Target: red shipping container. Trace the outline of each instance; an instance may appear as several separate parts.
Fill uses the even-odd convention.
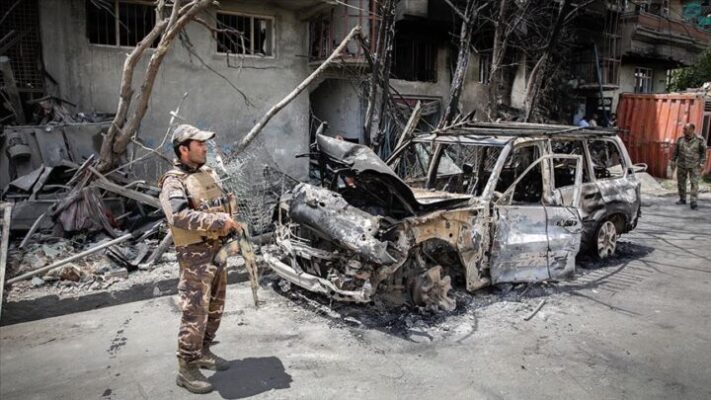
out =
[[[634,163],[644,163],[649,166],[648,171],[653,176],[663,178],[672,178],[671,173],[670,162],[677,138],[682,137],[684,125],[690,122],[695,124],[697,134],[701,135],[703,123],[705,99],[703,95],[691,93],[657,94],[637,94],[625,93],[620,95],[617,111],[617,123],[621,137],[627,148]],[[711,173],[711,148],[707,152],[707,161],[703,175]]]

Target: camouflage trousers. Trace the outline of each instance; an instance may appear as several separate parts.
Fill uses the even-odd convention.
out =
[[[203,347],[210,345],[214,339],[224,310],[227,279],[227,272],[224,265],[217,265],[213,264],[213,258],[220,246],[215,242],[211,244],[203,243],[176,248],[180,271],[178,290],[180,305],[182,316],[178,336],[178,357],[188,362],[192,361],[201,357]]]
[[[699,177],[699,173],[698,169],[694,167],[690,168],[687,168],[679,166],[677,170],[678,191],[680,199],[686,200],[687,190],[687,176],[690,182],[690,202],[696,202],[698,195]]]

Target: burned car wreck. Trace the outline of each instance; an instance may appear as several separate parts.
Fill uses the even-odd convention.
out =
[[[417,136],[406,141],[384,162],[367,147],[319,135],[316,141],[321,186],[302,182],[280,198],[277,211],[276,244],[264,250],[264,260],[281,278],[306,289],[341,301],[370,302],[374,295],[436,309],[453,310],[456,304],[449,292],[455,282],[462,282],[469,292],[494,284],[554,280],[572,276],[581,244],[602,257],[612,255],[618,235],[634,228],[639,216],[639,185],[627,154],[614,133],[525,124],[509,129],[489,128],[485,124],[447,133]],[[617,151],[611,158],[607,147],[611,142]],[[614,181],[604,177],[622,176]]]

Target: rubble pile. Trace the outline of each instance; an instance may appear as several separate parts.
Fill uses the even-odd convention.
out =
[[[9,228],[13,240],[9,243],[4,274],[4,284],[11,284],[10,292],[15,293],[40,288],[60,288],[67,291],[101,290],[127,278],[133,271],[153,269],[160,261],[162,255],[172,243],[159,202],[159,188],[141,180],[132,179],[131,161],[111,171],[100,172],[95,154],[99,153],[100,139],[110,126],[109,115],[69,114],[62,102],[48,100],[41,103],[45,111],[39,125],[18,125],[5,127],[0,138],[0,151],[8,155],[0,160],[1,201],[12,206]]]
[[[108,289],[129,277],[129,273],[139,270],[123,263],[115,258],[114,253],[126,254],[135,256],[135,250],[127,246],[115,245],[102,252],[97,252],[26,279],[15,282],[8,294],[9,297],[16,297],[27,291],[35,289],[46,290],[58,289],[60,293],[74,293],[98,291]],[[37,239],[20,249],[18,240],[11,244],[8,253],[6,280],[58,262],[71,255],[80,253],[107,242],[111,239],[103,234],[91,240],[80,241],[76,238],[68,239],[47,235],[38,235]],[[175,263],[175,253],[165,253],[150,266],[150,270],[162,263]],[[140,244],[140,253],[156,247],[159,243],[157,239],[150,239]],[[141,265],[142,269],[147,269],[146,265]]]

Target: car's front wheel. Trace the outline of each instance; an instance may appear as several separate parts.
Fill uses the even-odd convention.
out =
[[[617,242],[619,235],[616,225],[612,219],[607,219],[600,224],[594,238],[595,242],[595,257],[601,260],[606,259],[614,255],[617,246]]]

